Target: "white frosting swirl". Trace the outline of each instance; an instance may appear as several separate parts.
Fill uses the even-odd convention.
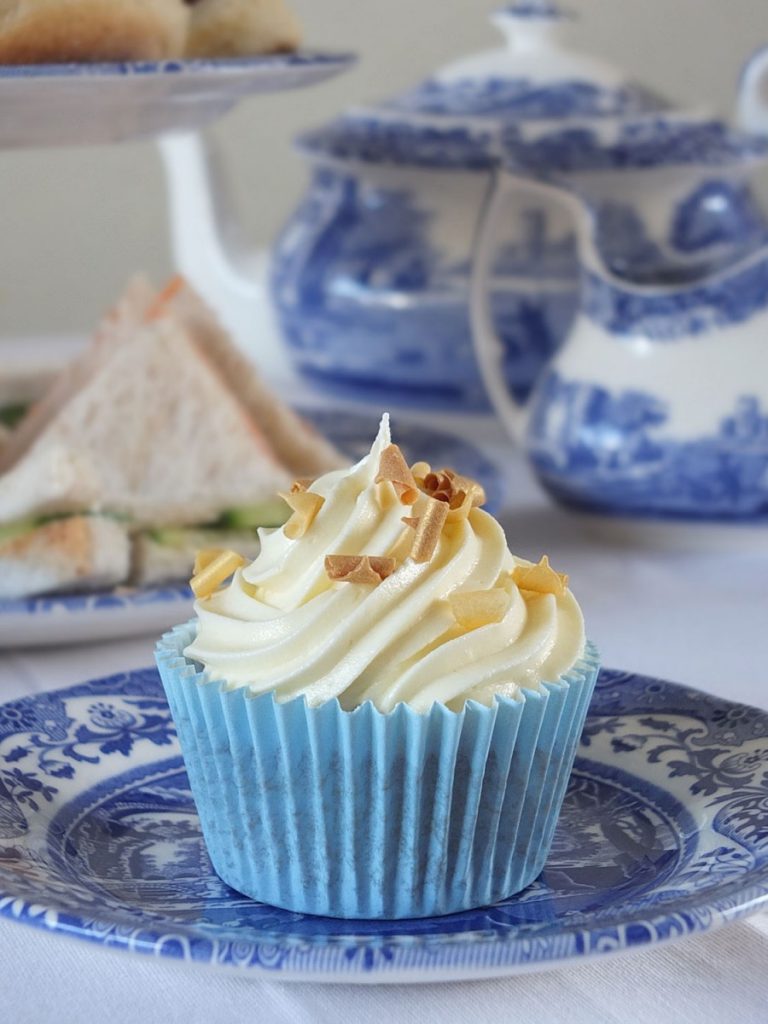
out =
[[[249,567],[239,570],[226,588],[195,605],[199,621],[198,636],[185,652],[230,688],[247,687],[254,695],[272,690],[280,702],[302,696],[313,706],[335,698],[348,710],[370,699],[382,713],[402,702],[423,713],[436,701],[458,711],[469,698],[490,705],[495,695],[515,696],[520,687],[537,688],[542,681],[553,681],[573,666],[585,650],[584,624],[579,607],[569,590],[563,596],[522,594],[510,576],[516,566],[532,564],[510,554],[502,527],[480,508],[445,526],[433,558],[423,565],[407,557],[386,580],[375,586],[330,581],[324,568],[326,554],[389,556],[406,528],[401,520],[410,510],[396,501],[382,501],[381,489],[392,485],[375,483],[382,451],[391,443],[386,415],[370,454],[350,470],[334,471],[313,482],[311,490],[326,500],[306,534],[298,540],[288,540],[283,529],[261,531],[261,554]],[[451,595],[490,589],[502,585],[511,597],[503,620],[467,631],[458,626],[447,599]]]

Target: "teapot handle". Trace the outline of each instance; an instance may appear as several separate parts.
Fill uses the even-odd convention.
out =
[[[501,227],[505,211],[517,182],[503,171],[498,171],[482,212],[473,254],[470,288],[470,319],[474,350],[483,383],[492,405],[510,436],[522,447],[527,425],[527,408],[512,395],[506,384],[505,362],[505,346],[496,328],[492,311],[492,279],[494,263],[499,248]]]
[[[522,446],[525,442],[530,408],[530,398],[525,402],[519,401],[509,390],[504,366],[505,346],[495,326],[491,303],[493,267],[498,250],[505,209],[513,197],[518,200],[522,193],[548,207],[559,207],[569,213],[575,235],[581,269],[609,279],[611,275],[604,262],[597,243],[595,212],[588,200],[577,191],[564,185],[516,176],[502,169],[498,172],[482,213],[474,249],[470,293],[470,316],[474,350],[484,385],[493,406],[512,439]]]
[[[739,93],[737,115],[739,128],[749,133],[768,137],[768,46],[764,46],[749,59],[742,72]]]
[[[591,218],[589,210],[563,186],[518,176],[500,168],[488,196],[481,217],[474,247],[470,288],[470,316],[473,345],[482,380],[491,403],[512,439],[523,447],[528,424],[530,400],[522,401],[509,390],[505,365],[505,345],[497,330],[492,309],[493,275],[506,209],[513,199],[519,202],[521,193],[547,206],[564,206],[571,215],[580,243],[580,253],[583,260],[590,262],[594,252],[591,236]]]

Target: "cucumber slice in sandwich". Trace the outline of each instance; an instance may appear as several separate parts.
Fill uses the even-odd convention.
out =
[[[27,412],[28,406],[25,404],[13,404],[0,407],[0,425],[8,429],[12,429],[17,425]]]

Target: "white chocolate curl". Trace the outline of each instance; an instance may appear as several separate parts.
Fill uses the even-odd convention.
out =
[[[497,694],[515,698],[521,687],[534,689],[568,671],[583,654],[585,639],[581,612],[569,589],[559,596],[520,590],[512,577],[517,567],[532,564],[510,554],[502,527],[480,507],[445,523],[433,554],[426,563],[415,562],[402,543],[404,532],[413,537],[413,529],[403,524],[404,504],[380,501],[380,488],[392,488],[390,482],[376,483],[382,453],[390,444],[389,420],[385,415],[371,453],[353,468],[330,473],[312,482],[312,491],[325,499],[308,531],[294,541],[281,529],[261,531],[262,550],[254,563],[237,571],[230,584],[197,605],[199,635],[185,652],[231,688],[246,687],[254,694],[273,691],[280,702],[303,696],[314,707],[336,697],[349,710],[369,700],[383,713],[403,702],[424,713],[437,701],[457,711],[470,699],[490,705]],[[396,559],[397,569],[373,587],[331,580],[325,570],[325,556],[338,554]],[[477,625],[453,614],[451,598],[502,588],[510,600],[499,620]]]

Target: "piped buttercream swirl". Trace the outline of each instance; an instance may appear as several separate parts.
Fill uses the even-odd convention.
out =
[[[421,564],[408,555],[408,533],[414,530],[402,520],[415,512],[401,503],[391,482],[376,482],[383,451],[392,443],[386,415],[370,453],[351,469],[328,473],[311,484],[311,491],[324,499],[309,529],[299,539],[289,539],[284,528],[261,531],[261,551],[254,563],[237,571],[228,586],[196,604],[198,634],[185,653],[230,688],[247,687],[253,695],[273,691],[280,702],[303,696],[313,707],[335,698],[348,710],[369,700],[384,713],[403,701],[419,712],[438,702],[458,711],[468,699],[490,705],[496,695],[515,697],[520,688],[537,689],[543,681],[555,681],[580,659],[586,642],[580,608],[567,587],[558,594],[522,590],[514,581],[515,569],[533,564],[510,554],[502,526],[479,507],[447,520],[431,558]],[[334,581],[325,569],[329,554],[396,560],[396,569],[375,585]],[[497,620],[471,628],[454,613],[462,595],[472,595],[493,590],[501,609]]]

